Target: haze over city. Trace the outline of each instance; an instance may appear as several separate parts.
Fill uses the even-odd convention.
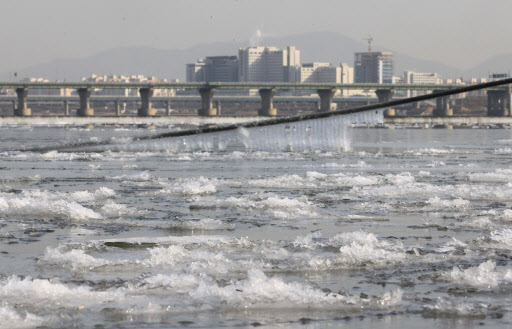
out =
[[[366,37],[370,34],[374,37],[374,48],[447,65],[450,75],[463,74],[494,56],[512,53],[512,45],[506,42],[512,24],[508,16],[512,9],[512,3],[505,1],[484,2],[476,0],[415,2],[413,7],[410,1],[319,1],[223,1],[151,1],[147,2],[115,1],[104,2],[95,0],[85,3],[58,1],[38,1],[6,2],[0,16],[1,33],[4,44],[0,71],[5,81],[13,72],[40,73],[42,65],[60,59],[61,66],[53,63],[46,71],[52,71],[50,79],[76,79],[75,75],[65,66],[66,60],[80,60],[86,58],[94,65],[94,57],[121,48],[134,53],[132,57],[138,56],[137,49],[141,51],[147,47],[162,50],[186,50],[184,61],[193,62],[197,56],[193,47],[219,43],[223,53],[205,53],[201,56],[236,53],[236,46],[248,46],[259,36],[261,44],[316,32],[329,32],[351,39],[355,44],[347,52],[364,51]],[[175,68],[162,68],[160,72],[166,78],[184,77],[183,62]],[[317,49],[317,53],[301,52],[304,59],[321,60],[324,49]],[[494,60],[495,66],[488,65],[488,71],[509,71],[507,66]],[[158,74],[154,68],[145,68],[141,65],[144,74]],[[337,61],[351,62],[354,58],[341,58]],[[483,74],[486,68],[480,68],[477,74]],[[397,58],[396,66],[401,69],[400,62]],[[98,72],[103,73],[126,73],[122,72]],[[417,69],[415,66],[402,69]],[[428,71],[437,71],[435,67]],[[80,72],[84,75],[91,72]]]

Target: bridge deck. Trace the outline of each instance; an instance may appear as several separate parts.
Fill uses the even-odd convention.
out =
[[[165,83],[118,83],[112,82],[98,83],[76,82],[50,82],[46,83],[36,82],[32,83],[12,82],[0,82],[0,89],[32,88],[43,89],[59,89],[63,88],[76,89],[82,88],[101,89],[139,89],[143,88],[166,89],[197,89],[204,88],[227,89],[268,89],[291,90],[312,90],[323,89],[368,90],[384,89],[403,90],[447,90],[461,87],[461,85],[449,84],[387,84],[365,83],[342,84],[324,83],[306,83],[258,82],[228,82],[206,83],[185,83],[181,82]]]
[[[79,95],[63,96],[41,95],[31,95],[29,94],[26,99],[31,102],[56,102],[68,100],[69,101],[79,101]],[[214,101],[229,102],[261,102],[261,96],[219,96],[221,95],[212,97]],[[199,94],[196,96],[152,96],[152,102],[166,101],[177,102],[188,102],[201,101]],[[89,99],[96,101],[127,101],[129,102],[138,101],[142,98],[138,96],[119,96],[111,95],[107,96],[101,95],[96,95],[92,94]],[[275,96],[273,99],[274,102],[317,102],[321,99],[317,96]],[[378,99],[375,97],[334,97],[332,102],[346,102],[361,103],[374,102]],[[19,98],[16,96],[0,96],[0,102],[16,101]],[[401,99],[398,97],[394,99]]]

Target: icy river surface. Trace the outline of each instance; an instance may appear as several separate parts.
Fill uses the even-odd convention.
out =
[[[353,141],[342,150],[248,150],[235,146],[220,150],[168,149],[155,142],[111,150],[26,152],[11,150],[26,146],[57,145],[67,142],[114,138],[121,140],[140,135],[169,131],[161,127],[155,131],[134,127],[2,127],[0,133],[0,328],[182,328],[341,328],[470,328],[475,327],[504,328],[512,326],[512,131],[508,129],[402,129],[350,128],[342,133]]]

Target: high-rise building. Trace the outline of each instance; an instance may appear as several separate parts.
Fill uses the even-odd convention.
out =
[[[393,52],[362,52],[360,53],[355,53],[355,60],[354,64],[355,78],[355,83],[392,83],[393,79]]]
[[[237,56],[212,56],[206,58],[204,62],[205,64],[205,82],[234,82],[238,81],[238,60]]]
[[[344,84],[353,84],[354,82],[354,68],[349,66],[347,63],[342,63],[340,64],[341,74],[341,83]],[[358,93],[359,92],[349,89],[342,89],[341,91],[341,95],[345,97],[347,97]]]
[[[289,46],[286,50],[282,50],[275,47],[251,47],[239,49],[238,64],[238,80],[241,82],[287,82],[291,80],[296,66],[300,66],[300,52],[294,46]]]
[[[295,48],[297,47],[293,46],[288,46],[286,50],[287,61],[284,68],[284,82],[294,82],[295,80],[294,73],[296,70],[296,68],[300,67],[300,51]]]
[[[203,60],[199,59],[198,62],[191,64],[186,64],[186,81],[189,82],[205,82],[206,80],[206,71],[205,67],[206,65]]]
[[[212,56],[210,57],[206,57],[204,60],[200,59],[195,63],[186,65],[186,82],[234,82],[238,81],[238,60],[236,56]]]
[[[341,72],[341,83],[346,84],[350,84],[354,83],[354,68],[349,66],[347,63],[342,63],[340,64]]]

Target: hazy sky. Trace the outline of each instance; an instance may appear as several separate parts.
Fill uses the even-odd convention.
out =
[[[234,40],[241,41],[249,40],[259,29],[264,36],[283,36],[314,31],[335,31],[359,41],[371,33],[375,44],[420,58],[440,61],[459,68],[468,68],[494,55],[512,52],[511,34],[512,30],[512,1],[508,0],[353,0],[317,0],[313,1],[291,0],[153,0],[89,0],[85,1],[65,0],[3,0],[0,15],[0,29],[1,41],[0,70],[5,71],[64,57],[85,57],[107,49],[123,46],[148,46],[168,49],[189,47],[199,43]]]

